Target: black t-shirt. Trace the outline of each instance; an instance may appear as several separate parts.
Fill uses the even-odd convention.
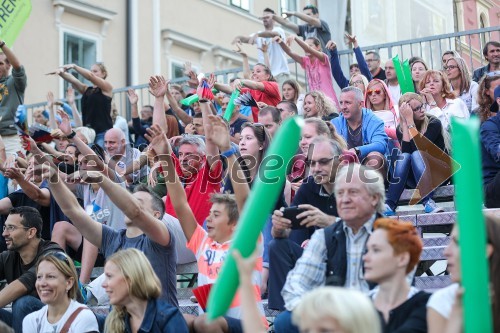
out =
[[[236,119],[234,123],[229,125],[230,129],[230,134],[233,138],[235,135],[236,134],[241,132],[241,127],[248,121],[246,118],[240,117]]]
[[[42,234],[42,239],[51,239],[50,227],[51,223],[50,214],[50,207],[44,207],[28,197],[23,191],[24,190],[20,189],[12,193],[8,196],[11,202],[13,207],[27,206],[32,207],[36,209],[40,212],[43,221]],[[47,188],[47,185],[43,182],[40,188]]]
[[[9,284],[18,279],[27,289],[27,294],[36,297],[38,297],[35,287],[36,277],[36,264],[39,258],[45,254],[52,251],[59,251],[63,252],[59,245],[53,242],[40,239],[37,254],[32,262],[24,265],[18,252],[14,251],[5,251],[0,254],[0,278],[1,280],[5,279]]]
[[[95,130],[96,134],[102,133],[113,127],[113,122],[111,116],[111,104],[112,98],[103,94],[101,88],[97,87],[88,87],[82,96],[81,102],[82,104],[82,115],[83,125],[91,128]]]

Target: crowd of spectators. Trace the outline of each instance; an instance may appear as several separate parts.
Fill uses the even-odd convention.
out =
[[[186,63],[186,86],[175,85],[161,76],[150,76],[149,89],[154,105],[143,104],[135,90],[127,90],[132,119],[125,119],[113,101],[113,90],[105,64],[97,63],[86,69],[70,63],[53,71],[71,85],[62,103],[48,92],[46,108],[32,113],[38,128],[51,134],[42,140],[30,137],[15,116],[28,84],[22,62],[4,42],[0,42],[0,210],[3,232],[0,241],[0,280],[7,280],[0,292],[0,320],[17,332],[264,332],[269,329],[262,300],[268,298],[268,308],[280,311],[272,326],[275,332],[323,331],[360,332],[461,332],[463,324],[459,261],[459,229],[455,227],[445,254],[455,284],[431,295],[410,285],[424,245],[414,225],[385,217],[396,215],[402,191],[424,182],[430,188],[421,199],[426,214],[444,211],[433,199],[435,187],[451,182],[446,177],[437,184],[431,180],[444,156],[451,153],[451,118],[479,117],[485,201],[486,208],[500,208],[500,42],[489,41],[482,52],[488,65],[475,70],[471,78],[467,63],[454,50],[443,53],[442,68],[430,68],[421,57],[409,59],[415,93],[402,94],[392,60],[383,59],[374,49],[363,54],[354,35],[345,34],[358,62],[350,67],[349,78],[342,71],[336,44],[315,6],[307,5],[302,12],[285,12],[282,17],[267,7],[262,14],[263,30],[235,37],[233,42],[245,65],[243,77],[234,77],[229,84],[217,81],[214,75],[200,76]],[[285,183],[268,216],[254,255],[244,260],[238,252],[229,253],[233,234],[252,187],[269,163],[264,157],[282,123],[290,117],[305,118],[300,141]],[[227,256],[234,255],[239,269],[241,287],[225,316],[208,322],[200,306],[198,316],[180,313],[176,268],[180,263],[197,263],[198,286],[213,285]],[[500,331],[499,294],[499,218],[487,216],[488,256],[490,262],[494,326]],[[299,63],[306,73],[306,89],[289,76],[288,57]],[[251,67],[241,44],[257,47],[260,61]],[[108,317],[89,311],[90,305],[111,306]],[[104,267],[103,275],[91,280],[93,267]],[[237,90],[243,96],[234,103],[230,95]],[[294,42],[305,52],[299,55],[291,49]],[[194,95],[197,100],[188,105],[185,98]],[[295,17],[304,24],[295,24],[287,18]],[[337,98],[334,81],[342,91]],[[82,96],[79,107],[75,94]]]

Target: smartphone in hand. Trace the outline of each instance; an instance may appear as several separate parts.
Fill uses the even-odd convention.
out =
[[[304,225],[299,224],[305,217],[299,219],[297,216],[298,215],[303,212],[307,209],[299,208],[296,206],[291,206],[293,207],[288,207],[283,210],[283,216],[291,221],[291,229],[303,229],[308,228]]]

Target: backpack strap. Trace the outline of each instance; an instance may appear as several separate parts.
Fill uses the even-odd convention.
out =
[[[82,310],[87,309],[87,307],[82,307],[84,306],[77,308],[69,317],[62,328],[60,332],[61,333],[68,333],[71,325],[78,315]]]

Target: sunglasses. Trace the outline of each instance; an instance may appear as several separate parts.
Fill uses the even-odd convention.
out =
[[[305,160],[305,162],[306,166],[311,167],[311,166],[313,167],[317,164],[320,166],[325,166],[333,160],[335,158],[323,158],[316,161],[308,159]]]
[[[69,258],[64,252],[58,251],[53,251],[44,255],[43,258],[52,257],[54,257],[59,260],[64,262],[70,267],[71,267],[70,263]]]
[[[383,92],[382,91],[381,89],[369,89],[371,90],[367,90],[367,92],[366,92],[368,96],[370,96],[374,94],[379,95]]]
[[[445,71],[446,70],[450,70],[458,68],[458,66],[454,65],[448,65],[450,66],[445,66],[443,67]]]

